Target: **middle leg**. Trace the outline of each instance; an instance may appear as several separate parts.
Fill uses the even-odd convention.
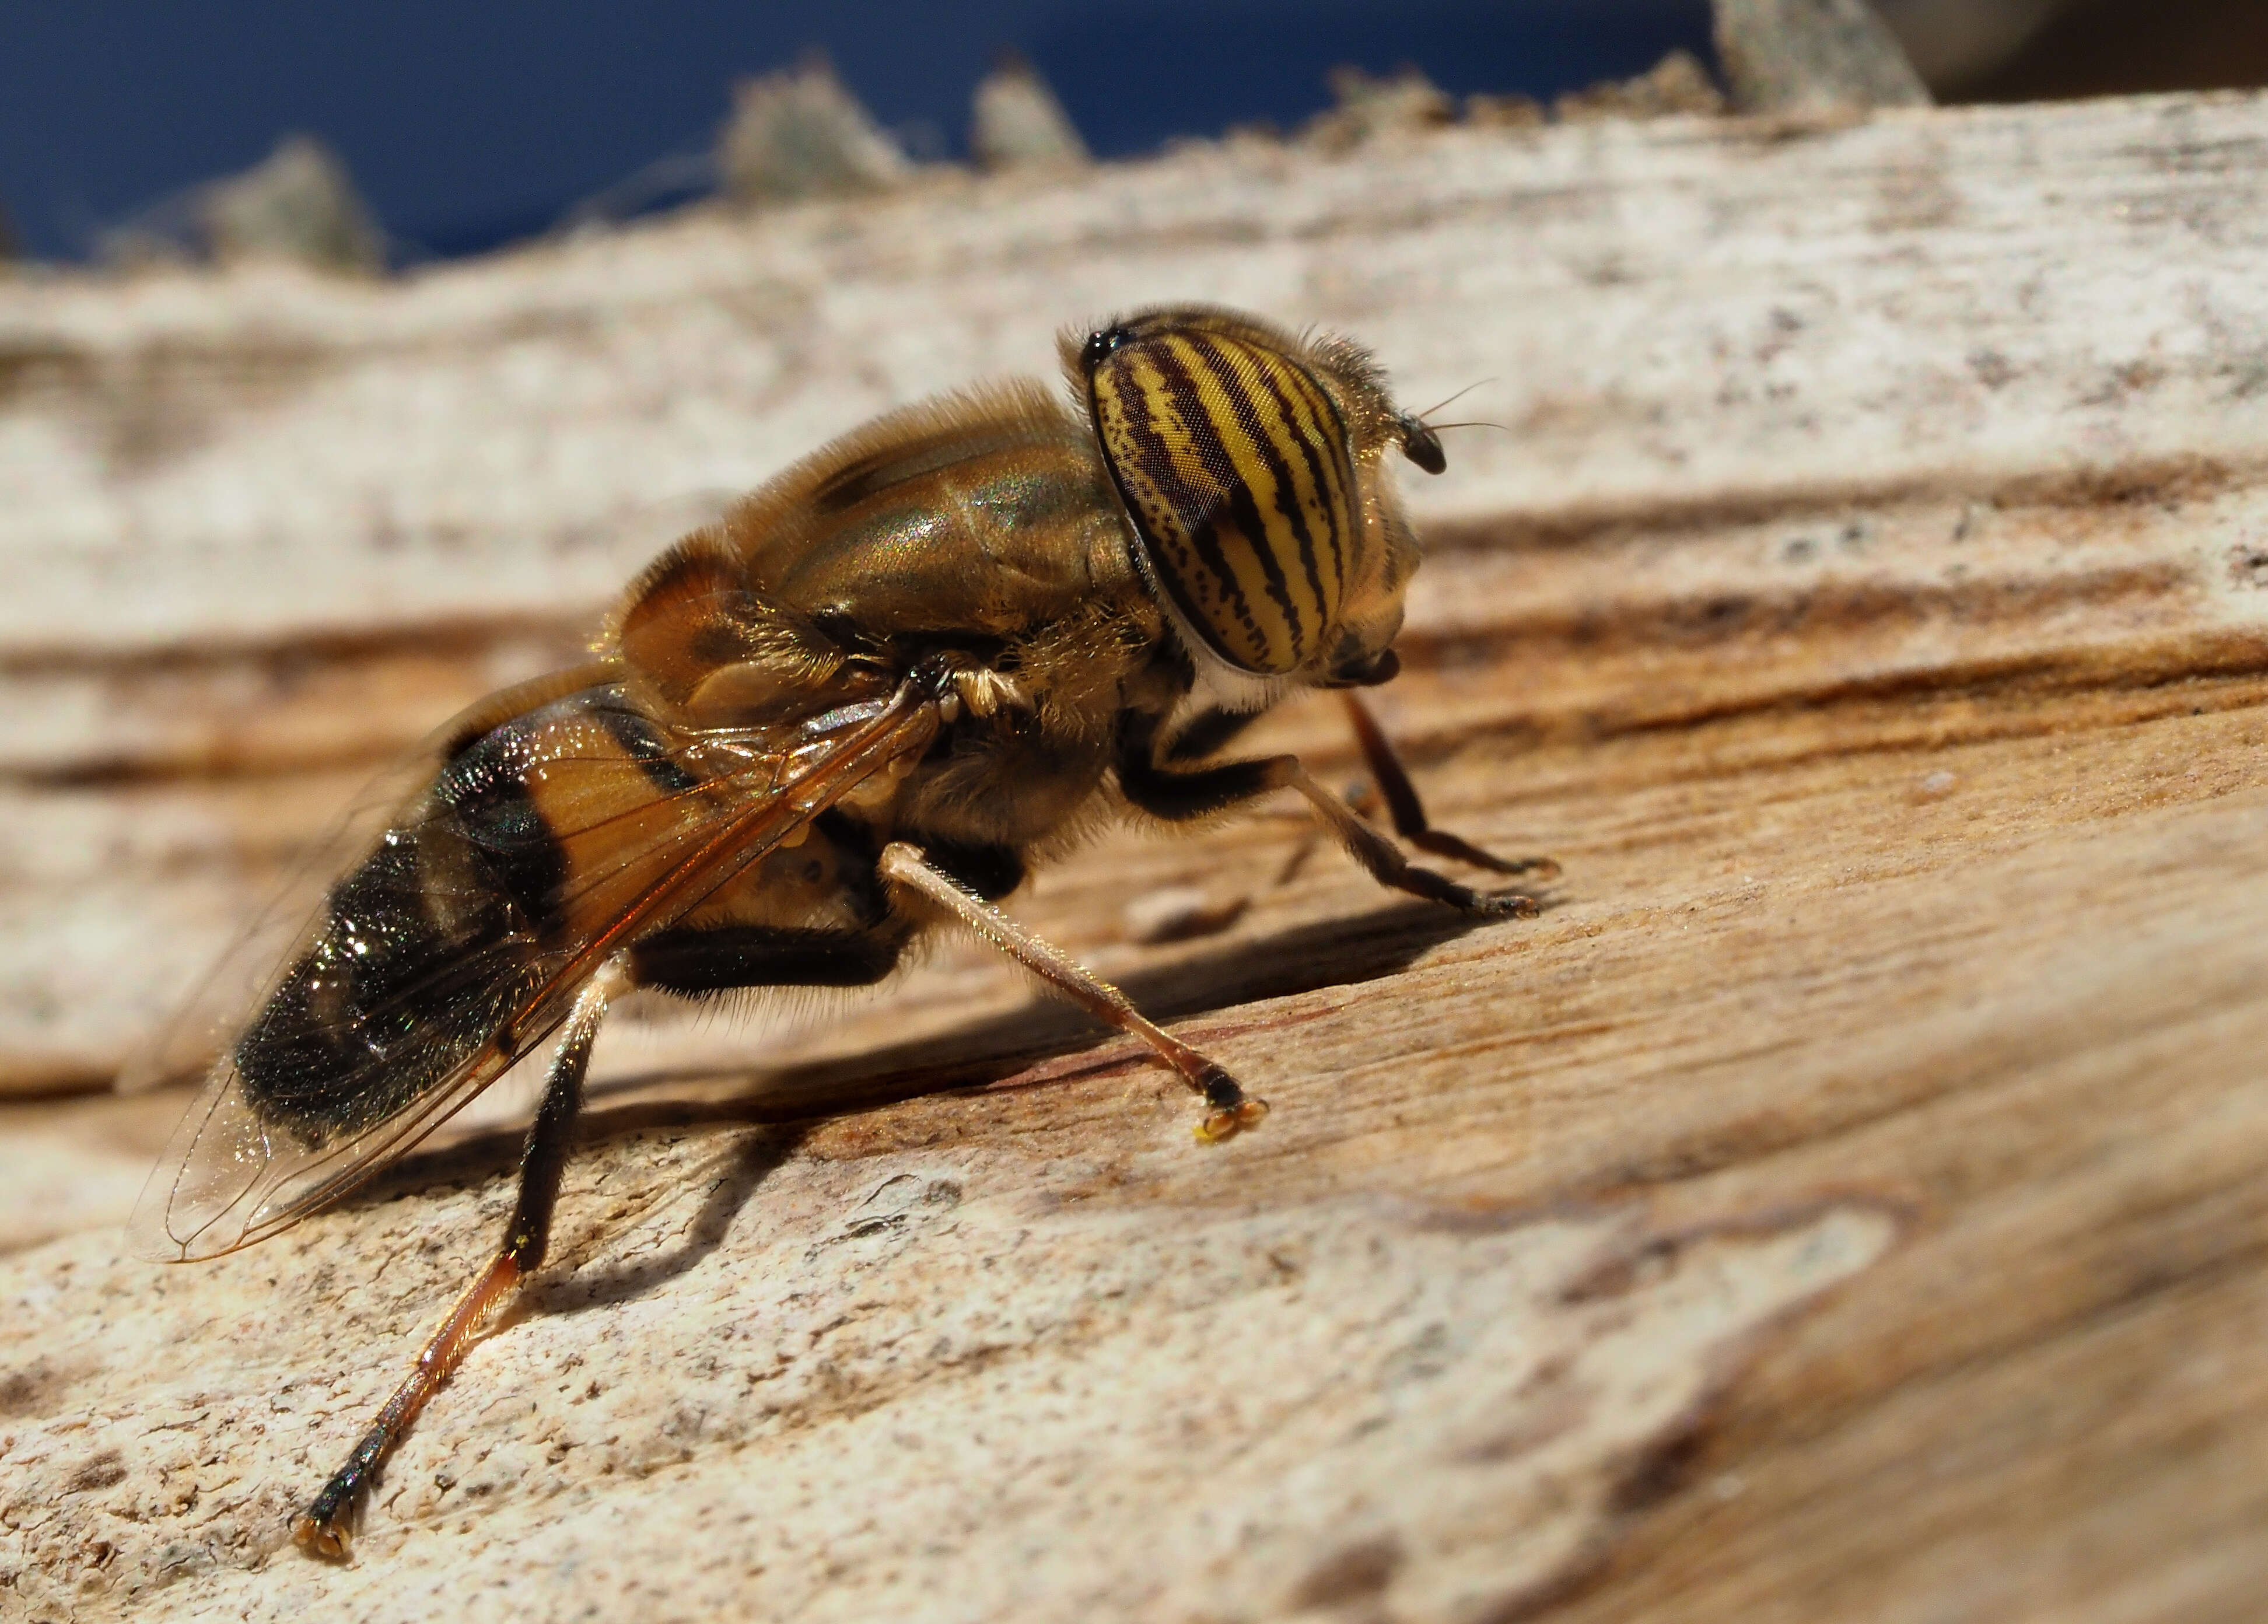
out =
[[[1222,1066],[1147,1020],[1122,991],[1092,974],[1066,954],[1035,936],[931,862],[920,849],[902,841],[884,847],[878,867],[885,878],[912,892],[962,922],[1008,954],[1054,991],[1110,1026],[1141,1039],[1204,1099],[1210,1110],[1197,1131],[1200,1138],[1214,1142],[1256,1125],[1268,1111],[1264,1101],[1246,1096],[1240,1084]]]

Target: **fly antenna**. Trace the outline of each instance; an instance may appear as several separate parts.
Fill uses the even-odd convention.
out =
[[[1447,397],[1425,411],[1415,415],[1420,423],[1429,423],[1432,414],[1443,408],[1465,394],[1497,380],[1493,378],[1486,378],[1467,386]],[[1462,424],[1450,425],[1429,425],[1438,427],[1469,426]]]

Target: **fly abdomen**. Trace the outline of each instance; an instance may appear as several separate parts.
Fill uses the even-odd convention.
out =
[[[397,1113],[458,1071],[526,1009],[544,979],[543,926],[555,902],[564,865],[519,772],[509,723],[453,760],[409,819],[387,833],[363,863],[333,888],[319,927],[239,1040],[233,1056],[247,1101],[261,1118],[312,1149],[350,1136]]]

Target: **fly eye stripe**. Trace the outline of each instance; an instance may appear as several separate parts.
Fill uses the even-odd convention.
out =
[[[1223,440],[1251,489],[1269,533],[1269,550],[1280,560],[1296,555],[1307,591],[1306,605],[1320,623],[1330,620],[1338,602],[1337,581],[1344,570],[1340,539],[1330,518],[1332,493],[1320,422],[1329,404],[1312,392],[1313,386],[1282,365],[1223,370],[1238,357],[1205,356],[1222,400],[1235,413],[1237,435],[1223,434]]]
[[[1173,335],[1160,344],[1159,369],[1170,381],[1195,450],[1217,485],[1219,507],[1206,525],[1218,548],[1199,548],[1202,556],[1217,551],[1221,567],[1234,574],[1249,612],[1240,622],[1248,663],[1270,669],[1320,631],[1320,619],[1311,632],[1295,595],[1290,562],[1304,548],[1312,553],[1297,503],[1285,503],[1288,470],[1282,470],[1267,438],[1248,428],[1254,403],[1247,378],[1212,364],[1218,357],[1184,335]]]
[[[1306,370],[1288,358],[1237,338],[1201,330],[1170,330],[1109,347],[1092,358],[1091,398],[1106,457],[1156,575],[1191,626],[1223,659],[1248,671],[1276,675],[1296,669],[1321,647],[1344,602],[1354,486],[1343,424],[1334,402]]]

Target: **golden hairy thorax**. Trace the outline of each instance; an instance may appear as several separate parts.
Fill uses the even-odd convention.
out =
[[[1087,427],[1041,385],[1022,381],[946,397],[885,416],[800,463],[666,554],[634,584],[615,624],[614,648],[659,703],[694,726],[740,725],[887,690],[909,654],[947,644],[1008,658],[1027,697],[1054,699],[1115,684],[1113,646],[1154,643],[1162,625],[1131,560],[1116,497]]]
[[[632,587],[613,638],[631,690],[668,723],[691,730],[762,726],[887,694],[922,657],[945,649],[964,654],[969,716],[948,751],[856,810],[880,838],[909,827],[946,840],[1012,845],[1043,841],[1077,817],[1103,780],[1119,716],[1130,706],[1167,710],[1188,683],[1160,665],[1165,623],[1130,555],[1126,528],[1090,431],[1066,403],[1036,383],[1013,383],[955,394],[887,415],[799,464],[664,556]]]

